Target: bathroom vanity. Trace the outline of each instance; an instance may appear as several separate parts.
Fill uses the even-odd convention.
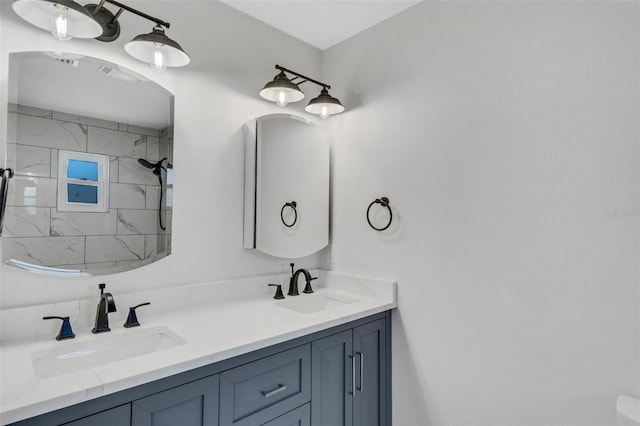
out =
[[[179,305],[176,288],[115,297],[126,302],[148,297],[155,311],[139,314],[142,326],[132,330],[123,328],[112,317],[112,332],[101,335],[82,334],[78,320],[74,325],[78,338],[56,343],[54,334],[3,344],[0,348],[3,387],[0,418],[3,424],[30,425],[233,425],[237,426],[390,425],[391,311],[396,305],[395,283],[323,271],[312,271],[318,278],[314,293],[274,301],[268,282],[285,282],[286,276],[258,277],[178,288],[185,304],[178,311],[160,313],[172,300]],[[82,359],[86,353],[110,346],[134,347],[137,342],[152,342],[155,337],[166,339],[156,350],[95,365]],[[78,355],[80,364],[67,368],[58,359]],[[3,312],[3,319],[17,319],[19,312]],[[214,296],[222,288],[233,289],[217,300]]]

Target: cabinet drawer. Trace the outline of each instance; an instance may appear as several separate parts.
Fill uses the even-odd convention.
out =
[[[252,426],[265,423],[309,401],[310,397],[310,366],[311,354],[310,345],[306,344],[226,371],[220,374],[220,426]]]
[[[308,403],[281,416],[267,423],[261,426],[310,426],[310,404]]]
[[[65,424],[62,426],[111,426],[115,425],[120,426],[126,426],[130,424],[131,408],[131,404],[127,404],[108,410],[74,421]]]

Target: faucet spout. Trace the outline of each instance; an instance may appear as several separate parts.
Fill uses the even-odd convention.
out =
[[[103,292],[106,286],[103,282],[99,286],[101,292],[100,299],[99,303],[98,303],[94,327],[92,330],[93,333],[107,332],[110,331],[108,313],[116,312],[116,307],[114,299],[111,293],[107,292]]]
[[[306,285],[303,293],[313,293],[311,286],[311,281],[317,279],[317,277],[312,277],[309,271],[303,268],[301,268],[294,272],[294,263],[290,264],[292,271],[292,277],[290,278],[290,282],[288,294],[290,296],[295,296],[299,295],[298,286],[298,279],[301,273],[305,276]]]

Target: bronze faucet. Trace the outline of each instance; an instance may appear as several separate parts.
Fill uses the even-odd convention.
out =
[[[309,271],[303,268],[301,268],[294,272],[294,263],[290,263],[292,274],[290,281],[289,290],[287,294],[290,296],[295,296],[299,295],[298,286],[297,281],[300,274],[304,274],[306,282],[306,286],[302,293],[313,293],[313,289],[311,287],[311,281],[317,279],[317,277],[312,277]]]

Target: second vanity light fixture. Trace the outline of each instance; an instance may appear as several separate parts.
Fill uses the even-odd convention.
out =
[[[73,0],[15,0],[12,6],[17,15],[33,25],[48,31],[59,40],[68,40],[72,38],[94,38],[100,41],[109,42],[116,40],[120,34],[119,16],[125,10],[156,23],[151,33],[138,35],[124,46],[126,53],[139,60],[150,64],[151,68],[161,71],[169,67],[176,67],[185,66],[190,62],[190,58],[178,43],[168,37],[164,33],[164,28],[169,28],[170,24],[125,5],[114,0],[102,0],[97,4],[88,4],[84,7]],[[104,6],[105,2],[120,8],[115,15]]]
[[[310,101],[304,110],[309,113],[316,114],[325,119],[331,115],[337,114],[343,112],[345,108],[338,99],[331,96],[328,91],[332,87],[324,83],[320,82],[278,65],[274,65],[280,72],[272,81],[268,82],[260,92],[260,96],[265,99],[276,103],[280,106],[284,106],[291,102],[296,102],[304,99],[304,94],[298,85],[309,81],[322,87],[320,95]],[[290,78],[286,74],[291,74],[296,77]]]

